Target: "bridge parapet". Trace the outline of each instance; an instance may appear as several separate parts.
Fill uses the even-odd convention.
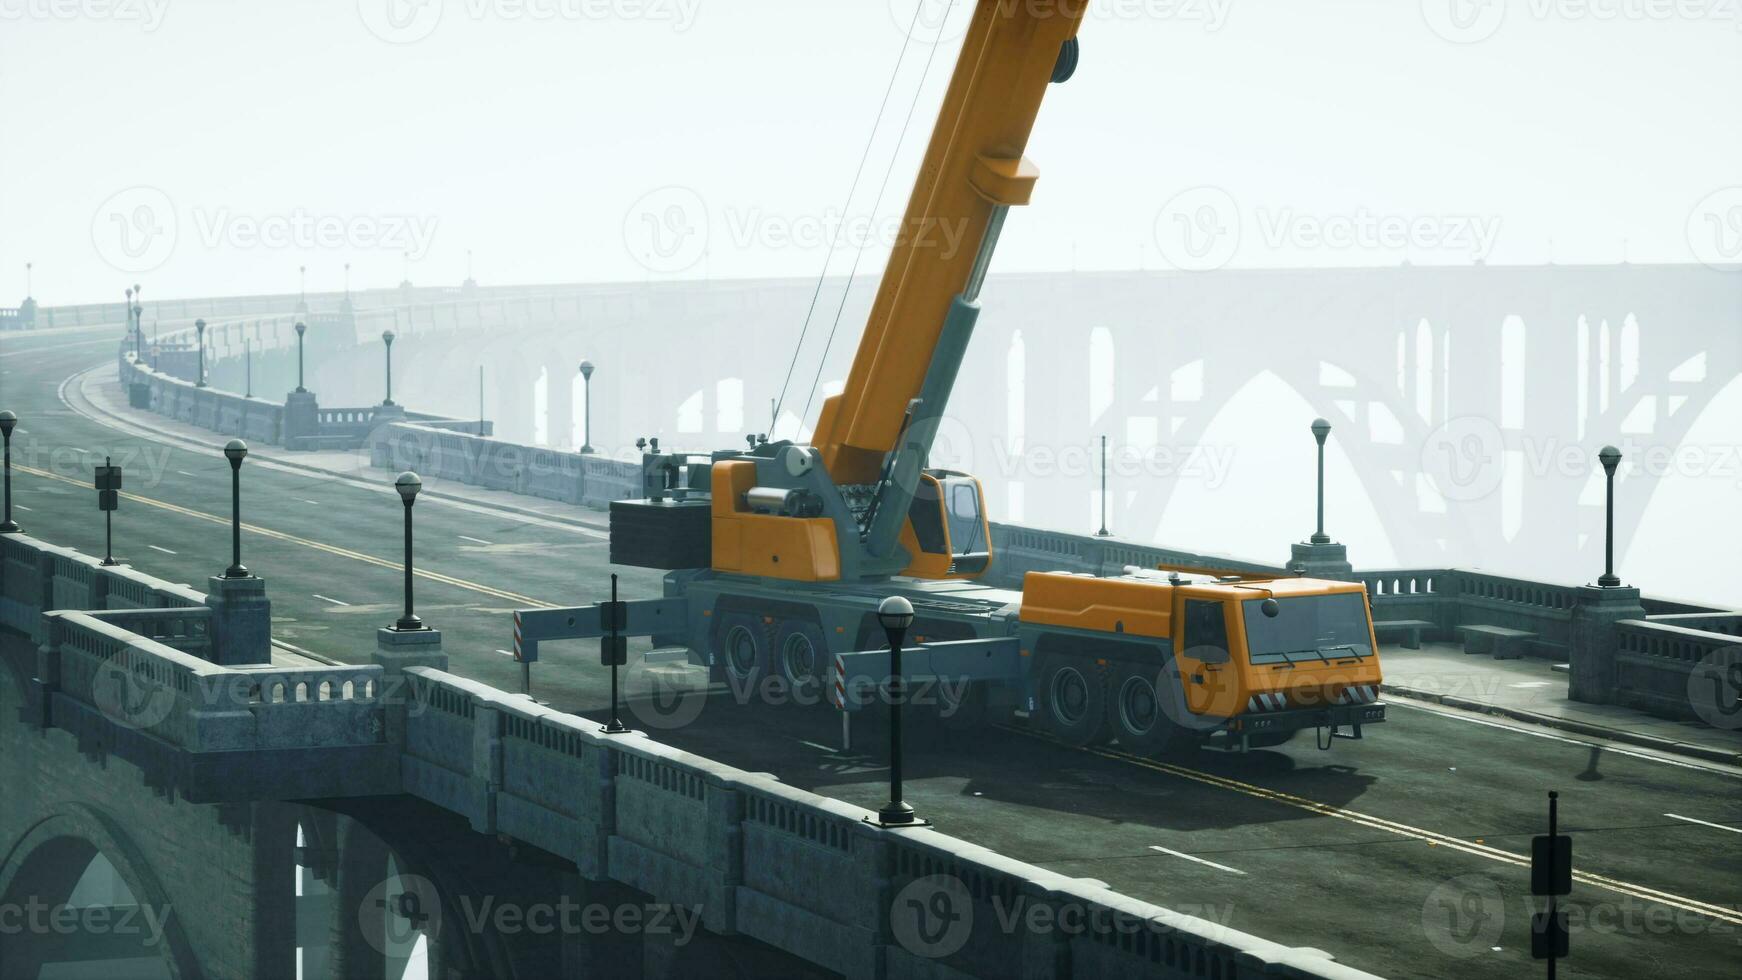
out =
[[[49,702],[66,699],[125,728],[150,734],[187,753],[344,747],[380,743],[383,731],[379,698],[382,668],[372,665],[296,669],[275,665],[223,667],[126,628],[138,620],[78,612],[46,613],[47,637],[39,651],[37,680]],[[51,702],[45,723],[58,724],[60,714]]]
[[[510,836],[567,858],[590,880],[614,880],[678,905],[697,907],[708,930],[752,937],[849,977],[949,975],[1057,976],[1061,963],[1070,962],[1073,975],[1142,976],[1364,977],[1316,950],[1291,948],[1118,895],[1099,882],[1068,878],[926,829],[885,830],[867,821],[870,812],[660,744],[640,734],[603,736],[594,723],[435,669],[412,667],[416,709],[407,716],[405,791],[467,816],[477,832]],[[907,901],[950,902],[957,918],[943,941],[913,935],[899,923]],[[1055,929],[1028,928],[1034,920],[1059,924]]]

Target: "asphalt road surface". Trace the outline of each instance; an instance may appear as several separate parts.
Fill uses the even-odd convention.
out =
[[[1571,950],[1560,977],[1733,977],[1742,971],[1742,773],[1438,708],[1393,702],[1389,722],[1321,753],[1307,735],[1285,747],[1239,755],[1205,751],[1181,763],[1134,758],[1113,747],[1082,750],[1054,744],[1014,726],[956,733],[916,716],[908,742],[906,798],[943,831],[1065,874],[1102,880],[1122,892],[1276,941],[1326,949],[1343,962],[1390,977],[1514,977],[1542,975],[1530,956],[1529,837],[1546,831],[1546,790],[1561,792],[1561,827],[1576,840]],[[126,494],[115,522],[114,552],[149,573],[202,588],[229,564],[229,473],[215,433],[204,450],[93,417],[68,379],[113,357],[121,326],[0,338],[0,404],[22,418],[14,444],[16,517],[28,534],[102,555],[103,527],[89,479],[105,455],[126,466]],[[401,609],[401,508],[385,471],[366,484],[270,465],[283,451],[262,446],[243,470],[244,564],[268,581],[277,638],[333,661],[366,662],[376,628],[390,625]],[[615,570],[627,597],[659,594],[659,572],[608,566],[603,519],[551,520],[432,498],[417,504],[417,613],[442,633],[453,672],[518,691],[521,671],[508,655],[512,608],[597,601]],[[851,750],[842,751],[839,715],[826,707],[741,704],[731,691],[698,689],[677,727],[644,697],[633,696],[625,720],[680,747],[872,809],[887,799],[886,732],[876,711],[854,721]],[[602,718],[609,680],[592,646],[549,644],[534,672],[534,694],[560,708]],[[636,650],[628,690],[637,695],[651,677],[696,681],[682,666],[643,662]]]

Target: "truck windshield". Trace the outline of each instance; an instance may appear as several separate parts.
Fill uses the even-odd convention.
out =
[[[1277,598],[1279,613],[1274,617],[1264,616],[1261,599],[1243,600],[1244,620],[1249,658],[1252,663],[1315,662],[1371,656],[1372,650],[1366,603],[1359,592]]]

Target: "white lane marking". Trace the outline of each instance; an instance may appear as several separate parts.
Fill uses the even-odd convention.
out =
[[[511,658],[515,657],[512,651],[498,648],[494,652]]]
[[[494,544],[492,542],[466,535],[458,535],[459,539],[487,546]]]
[[[828,746],[805,740],[798,740],[799,744],[814,748],[827,753],[833,754],[839,751],[834,747]]]
[[[1521,682],[1508,685],[1509,687],[1517,689],[1536,688],[1549,686],[1554,682],[1546,681],[1536,681],[1534,682]]]
[[[176,474],[192,478],[195,474],[182,470],[176,470]]]
[[[75,453],[83,455],[89,454],[89,450],[74,447],[72,449]]]
[[[152,544],[148,545],[148,547],[154,550],[170,555],[176,555],[178,552]]]
[[[1725,825],[1683,816],[1671,813],[1665,813],[1663,816],[1695,824],[1736,833],[1742,834],[1742,828],[1733,827]]]
[[[1678,760],[1628,749],[1619,743],[1593,738],[1575,738],[1547,731],[1534,730],[1527,722],[1502,723],[1475,716],[1466,709],[1456,708],[1399,698],[1385,702],[1390,707],[1400,707],[1419,710],[1442,717],[1505,731],[1587,747],[1596,747],[1607,753],[1611,753],[1681,768],[1734,776],[1742,775],[1738,771],[1711,764]]]
[[[1195,856],[1172,850],[1156,845],[1150,845],[1150,849],[1226,872],[1244,876],[1245,872],[1240,870],[1203,859]]]
[[[304,498],[300,498],[302,502],[308,504],[317,506],[321,506],[317,501]]]
[[[348,606],[351,604],[319,594],[313,594],[314,598],[339,606]]]
[[[27,512],[31,512],[32,508],[24,505],[15,503],[14,506],[16,509]]]

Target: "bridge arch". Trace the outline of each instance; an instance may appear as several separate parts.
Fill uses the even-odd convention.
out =
[[[0,907],[18,910],[33,902],[52,908],[67,904],[80,880],[100,855],[112,866],[141,909],[154,909],[161,934],[156,948],[167,975],[175,980],[194,980],[204,975],[177,917],[176,910],[158,877],[119,824],[92,806],[66,802],[37,822],[10,848],[0,868]],[[29,929],[0,938],[0,976],[36,976],[46,951],[42,943],[33,942]],[[144,923],[134,922],[129,928],[144,928]]]

